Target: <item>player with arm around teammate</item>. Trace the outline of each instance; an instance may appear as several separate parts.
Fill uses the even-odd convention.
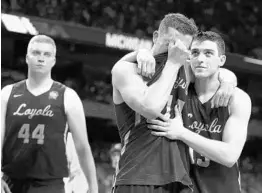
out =
[[[133,62],[120,61],[116,63],[112,70],[113,98],[116,114],[118,127],[122,146],[121,155],[116,173],[114,192],[118,193],[123,192],[175,192],[180,192],[184,189],[189,189],[192,184],[187,169],[186,155],[183,154],[185,146],[176,142],[169,142],[168,140],[157,138],[151,135],[146,126],[146,118],[155,118],[163,116],[163,113],[172,114],[170,107],[172,103],[177,100],[177,93],[174,88],[175,81],[177,78],[180,68],[185,62],[188,57],[188,49],[192,40],[193,36],[197,32],[197,28],[194,22],[181,14],[168,14],[161,22],[159,29],[153,36],[154,45],[152,51],[156,58],[156,63],[157,73],[149,80],[145,79],[137,74],[137,65]],[[180,99],[183,100],[185,93],[182,87]],[[185,84],[185,75],[182,80]]]
[[[186,143],[189,147],[190,154],[192,165],[192,175],[196,182],[196,187],[200,193],[213,193],[226,192],[241,193],[239,168],[237,162],[239,158],[246,140],[248,124],[251,112],[251,101],[249,96],[245,92],[238,88],[235,89],[232,97],[227,107],[222,107],[211,109],[210,101],[217,90],[219,85],[217,78],[219,68],[226,62],[225,49],[225,45],[223,39],[217,34],[213,32],[200,32],[194,39],[191,48],[191,54],[190,61],[193,72],[196,78],[195,83],[189,86],[188,97],[186,104],[188,111],[180,114],[176,106],[176,118],[164,121],[156,120],[149,120],[150,125],[149,128],[155,130],[151,133],[156,136],[168,138],[172,140],[180,140]]]
[[[53,193],[64,192],[64,187],[63,178],[68,176],[68,165],[66,155],[66,138],[69,127],[72,134],[81,166],[89,184],[89,188],[90,192],[98,193],[98,191],[94,161],[87,136],[85,118],[83,107],[80,99],[75,91],[51,79],[51,70],[56,61],[56,46],[53,39],[44,35],[37,35],[30,40],[27,51],[26,60],[28,67],[28,79],[3,88],[1,94],[1,113],[2,123],[1,127],[2,135],[1,141],[2,145],[2,170],[4,177],[2,180],[2,191],[5,192],[34,193]]]

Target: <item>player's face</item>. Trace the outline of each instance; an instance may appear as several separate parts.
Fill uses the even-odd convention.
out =
[[[192,41],[193,37],[189,35],[185,35],[177,31],[176,29],[169,27],[165,33],[156,34],[154,38],[154,43],[156,44],[157,48],[160,53],[163,53],[168,51],[168,46],[170,42],[176,42],[177,38],[178,39],[183,42],[185,46],[189,49],[190,46]]]
[[[218,72],[219,67],[223,65],[225,62],[225,55],[220,55],[218,49],[216,42],[213,42],[208,40],[201,42],[196,40],[192,42],[190,60],[192,70],[196,78],[206,78],[211,76]]]
[[[37,42],[33,42],[30,47],[27,54],[26,59],[26,61],[28,65],[29,70],[33,72],[46,73],[50,73],[51,70],[54,65],[56,60],[55,57],[55,50],[52,44],[48,43]]]

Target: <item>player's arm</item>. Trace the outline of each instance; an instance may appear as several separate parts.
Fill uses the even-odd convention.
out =
[[[6,126],[5,121],[6,123],[6,115],[8,99],[9,99],[13,86],[14,85],[6,85],[1,91],[1,153],[3,149],[4,137],[5,139]],[[6,182],[2,179],[1,179],[1,192],[6,193],[11,193],[11,192]],[[1,178],[2,178],[2,174],[1,173]]]
[[[123,56],[119,61],[134,62],[136,61],[137,57],[138,51],[135,51],[131,52]]]
[[[81,101],[79,97],[75,91],[69,88],[66,88],[65,95],[65,109],[67,117],[68,124],[71,131],[75,146],[78,156],[79,162],[88,182],[90,188],[90,192],[93,193],[98,193],[98,187],[96,173],[94,160],[88,139],[87,133],[85,116],[83,106]]]
[[[237,78],[233,72],[229,70],[224,68],[220,68],[219,71],[219,76],[220,86],[218,90],[214,96],[211,101],[211,105],[212,109],[213,107],[228,106],[230,98],[232,97],[234,90],[237,85]],[[154,75],[155,71],[155,60],[151,51],[149,50],[144,49],[140,49],[140,50],[132,52],[126,55],[120,59],[120,61],[124,61],[131,62],[137,61],[137,73],[140,75],[148,77],[152,77]],[[195,81],[195,77],[194,76],[189,62],[187,62],[184,66],[184,67],[186,74],[187,80],[187,84],[188,84]]]
[[[223,68],[220,68],[219,71],[219,76],[218,78],[220,82],[220,86],[218,90],[214,96],[211,101],[211,107],[214,108],[212,107],[228,106],[230,99],[233,95],[235,88],[237,85],[237,78],[235,74],[231,71],[227,69]]]
[[[6,115],[7,105],[13,86],[14,85],[8,85],[4,87],[1,91],[1,146],[3,149],[3,144],[5,135],[6,127],[5,122],[6,122],[5,118],[6,120]]]
[[[143,81],[142,77],[137,74],[135,70],[135,64],[131,65],[124,61],[120,61],[122,62],[117,63],[112,70],[112,83],[114,88],[119,91],[122,98],[127,105],[135,111],[146,118],[151,119],[161,116],[161,112],[167,102],[169,96],[171,92],[172,87],[176,79],[177,74],[179,69],[179,67],[171,64],[167,64],[163,70],[162,74],[158,80],[153,84],[151,86],[147,86],[145,82]]]
[[[139,49],[139,50],[129,53],[122,57],[119,61],[124,61],[132,63],[137,62],[136,69],[137,73],[145,77],[149,77],[151,78],[155,73],[155,66],[156,64],[155,59],[151,51],[146,49]]]
[[[147,86],[143,80],[135,71],[135,64],[131,65],[124,61],[121,61],[114,66],[112,70],[112,82],[113,86],[120,94],[122,98],[127,104],[132,109],[146,118],[153,119],[161,116],[161,112],[166,104],[174,83],[177,77],[178,70],[184,62],[188,54],[184,45],[178,40],[174,46],[172,42],[169,46],[168,58],[165,66],[158,80],[154,84]]]
[[[197,134],[189,130],[185,129],[183,133],[179,138],[183,141],[189,146],[197,152],[208,158],[212,160],[228,167],[232,167],[238,160],[241,153],[246,140],[248,124],[251,112],[251,102],[250,98],[246,93],[239,89],[236,89],[229,106],[230,115],[227,121],[224,129],[222,141],[208,139]]]

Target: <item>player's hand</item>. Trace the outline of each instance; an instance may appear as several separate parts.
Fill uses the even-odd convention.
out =
[[[137,54],[137,73],[140,75],[150,78],[155,74],[155,67],[156,63],[152,53],[149,50],[145,49],[140,49]]]
[[[180,139],[181,134],[182,135],[184,129],[182,118],[177,106],[176,104],[175,109],[175,118],[171,119],[169,119],[166,117],[159,117],[163,120],[147,120],[148,126],[148,128],[152,130],[151,133],[152,134],[156,136],[166,137],[172,140]]]
[[[1,193],[11,193],[11,190],[10,190],[8,185],[2,178],[1,181]]]
[[[211,108],[225,107],[228,106],[230,99],[232,96],[234,92],[236,85],[231,83],[232,82],[221,82],[219,89],[217,91],[211,101]]]
[[[182,66],[189,58],[189,54],[190,54],[188,50],[184,44],[179,39],[175,41],[177,42],[172,41],[169,43],[168,50],[168,61],[176,65]]]

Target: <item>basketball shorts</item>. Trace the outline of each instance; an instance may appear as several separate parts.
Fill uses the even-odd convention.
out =
[[[30,179],[24,179],[22,180],[18,179],[14,179],[3,176],[3,178],[7,183],[12,193],[65,193],[65,189],[63,179],[49,180],[48,181],[44,180],[38,181],[40,180]]]
[[[190,188],[181,184],[182,183],[173,182],[175,183],[172,183],[164,185],[119,185],[114,188],[112,192],[115,193],[193,193],[193,190]]]

